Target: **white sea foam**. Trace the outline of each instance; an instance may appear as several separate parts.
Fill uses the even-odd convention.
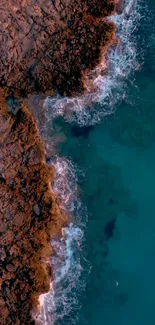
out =
[[[36,316],[36,321],[40,324],[45,325],[62,324],[65,316],[68,316],[70,324],[74,324],[76,320],[76,310],[79,309],[79,305],[77,297],[79,291],[84,289],[84,284],[80,278],[83,269],[84,259],[82,256],[82,249],[84,221],[85,217],[82,214],[83,221],[82,223],[79,217],[82,213],[85,213],[77,196],[77,179],[74,167],[71,162],[64,158],[56,157],[49,162],[55,167],[56,177],[53,186],[53,190],[59,199],[60,201],[60,207],[68,213],[73,215],[74,210],[74,223],[72,222],[66,227],[62,229],[62,237],[58,238],[52,239],[51,243],[54,253],[51,257],[50,263],[52,268],[54,279],[51,285],[50,291],[46,294],[41,295],[39,299],[40,305],[40,314]],[[72,320],[71,314],[74,310],[74,317]]]
[[[141,17],[140,12],[140,8],[141,0],[124,0],[124,8],[120,14],[115,14],[108,19],[116,23],[116,34],[119,40],[120,40],[117,45],[109,50],[107,62],[105,64],[105,60],[103,57],[103,66],[108,67],[108,74],[100,75],[93,81],[93,90],[89,91],[89,90],[83,95],[72,98],[58,96],[54,97],[47,97],[44,103],[44,107],[47,119],[52,119],[58,116],[64,116],[65,119],[70,122],[75,121],[81,125],[91,125],[100,121],[103,116],[113,113],[115,108],[115,104],[122,100],[126,96],[127,86],[126,81],[133,72],[140,67],[137,61],[137,57],[136,40],[134,36],[135,29],[136,29]],[[98,103],[100,105],[94,105]]]
[[[42,325],[64,324],[75,324],[76,320],[75,311],[78,307],[78,291],[84,287],[81,277],[83,270],[82,250],[83,230],[84,220],[81,224],[80,216],[83,214],[82,207],[78,199],[78,190],[76,174],[74,167],[67,159],[57,157],[49,162],[55,166],[56,176],[53,186],[53,190],[60,200],[61,209],[67,211],[72,218],[70,225],[62,230],[62,235],[61,239],[52,239],[51,243],[55,252],[51,259],[51,264],[54,275],[54,280],[51,284],[51,290],[46,294],[40,296],[40,312],[38,319]],[[42,134],[43,140],[49,139],[49,130],[51,126],[51,122],[55,117],[62,116],[69,122],[75,121],[81,125],[90,125],[99,122],[102,117],[113,112],[115,108],[115,104],[122,100],[126,95],[127,87],[127,81],[134,70],[138,69],[136,42],[133,34],[140,19],[139,9],[141,0],[124,0],[124,8],[120,14],[113,15],[110,20],[115,22],[117,36],[120,40],[116,46],[109,50],[107,63],[103,62],[103,67],[108,66],[108,74],[98,76],[94,81],[93,91],[88,90],[86,94],[72,98],[63,97],[59,96],[55,97],[47,97],[44,103],[45,122],[44,127],[41,125]],[[47,146],[47,152],[49,151],[50,143],[50,139]],[[69,317],[66,323],[65,322],[65,317]],[[72,312],[75,313],[72,319]]]
[[[77,193],[78,189],[77,182],[76,172],[74,167],[72,163],[68,160],[64,158],[57,157],[54,161],[53,165],[54,165],[56,176],[53,186],[53,190],[55,194],[59,197],[60,201],[60,205],[61,209],[66,210],[68,214],[69,213],[76,212],[75,205],[75,201],[77,200],[78,202]],[[78,205],[79,207],[80,203],[80,201]]]

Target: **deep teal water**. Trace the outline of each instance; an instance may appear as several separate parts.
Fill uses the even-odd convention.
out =
[[[79,186],[81,194],[81,199],[88,209],[88,220],[85,232],[84,254],[92,266],[90,274],[85,273],[86,289],[79,298],[79,304],[81,308],[76,324],[81,325],[112,325],[116,324],[123,325],[155,325],[155,319],[155,31],[154,27],[155,7],[155,2],[150,0],[148,4],[150,15],[149,19],[144,14],[137,32],[137,41],[140,52],[140,63],[144,62],[140,70],[135,72],[134,77],[128,81],[128,97],[116,107],[115,113],[103,119],[101,123],[92,127],[80,129],[76,126],[60,121],[56,122],[62,124],[66,139],[59,149],[60,154],[70,159],[84,172],[84,176],[79,177]],[[65,318],[62,323],[66,325],[70,324],[70,318]],[[74,318],[74,313],[70,316]]]

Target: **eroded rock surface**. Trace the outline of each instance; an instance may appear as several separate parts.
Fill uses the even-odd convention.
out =
[[[0,137],[0,325],[29,325],[34,323],[30,313],[38,307],[38,295],[49,290],[49,282],[52,272],[49,265],[46,261],[52,252],[50,241],[51,237],[60,233],[61,229],[67,218],[59,209],[59,205],[52,191],[51,185],[54,174],[53,170],[45,163],[45,150],[39,136],[35,120],[27,107],[24,107],[20,98],[39,91],[44,93],[54,91],[70,96],[83,91],[85,86],[84,81],[85,75],[99,63],[101,55],[113,38],[114,34],[114,25],[107,21],[107,17],[114,12],[115,8],[114,0],[0,0],[0,7]]]
[[[48,90],[56,89],[61,93],[70,95],[80,91],[84,90],[83,75],[91,69],[98,63],[102,49],[112,38],[114,30],[114,26],[104,18],[113,13],[115,7],[114,0],[28,0],[1,0],[0,7],[0,13],[1,17],[0,24],[0,39],[1,43],[0,52],[0,84],[9,86],[11,90],[17,93],[21,90],[24,94],[33,90],[50,91]]]
[[[0,325],[25,324],[23,325],[33,324],[31,317],[31,310],[37,307],[39,294],[49,291],[49,276],[51,276],[51,272],[49,264],[44,262],[51,253],[50,241],[51,236],[60,232],[66,218],[60,211],[55,198],[51,190],[51,183],[54,175],[52,170],[45,162],[45,155],[44,148],[40,140],[34,119],[26,107],[22,107],[15,113],[8,113],[2,91],[0,91],[1,98],[0,105],[0,277]]]

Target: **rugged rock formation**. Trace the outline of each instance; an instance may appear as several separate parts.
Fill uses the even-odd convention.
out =
[[[0,0],[0,6],[0,107],[0,277],[0,325],[29,325],[34,323],[31,317],[31,312],[38,306],[38,295],[49,290],[49,277],[52,271],[47,261],[52,251],[50,244],[51,236],[60,233],[63,224],[67,222],[67,218],[59,209],[59,205],[52,192],[51,183],[55,173],[45,162],[45,150],[39,136],[35,121],[31,113],[22,103],[20,99],[35,91],[47,92],[52,91],[57,91],[62,94],[73,95],[84,90],[84,76],[99,63],[101,55],[113,38],[114,32],[114,25],[104,18],[114,12],[115,8],[114,0]]]
[[[31,309],[37,307],[39,294],[49,290],[49,276],[51,272],[49,264],[45,262],[48,257],[51,253],[50,240],[52,235],[58,234],[61,230],[62,225],[66,222],[66,218],[59,210],[58,204],[51,190],[51,183],[54,176],[54,172],[45,162],[45,153],[44,148],[40,140],[34,119],[26,107],[19,108],[16,112],[10,110],[10,106],[6,107],[3,95],[1,90],[0,113],[0,276],[0,325],[13,324],[31,324]]]
[[[1,22],[0,25],[0,38],[1,42],[0,55],[1,59],[0,66],[0,84],[9,86],[11,90],[17,93],[22,89],[22,94],[35,90],[48,91],[54,89],[69,95],[73,94],[84,89],[83,78],[84,74],[94,67],[98,62],[100,58],[101,50],[111,41],[114,30],[114,26],[104,18],[111,14],[115,10],[114,0],[28,0],[1,0],[0,7]]]

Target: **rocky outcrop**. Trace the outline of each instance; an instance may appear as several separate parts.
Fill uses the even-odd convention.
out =
[[[38,298],[40,294],[48,291],[50,278],[53,273],[47,260],[52,252],[50,244],[51,237],[60,234],[63,225],[67,222],[67,218],[59,208],[59,203],[52,191],[52,181],[54,177],[54,171],[45,162],[45,151],[44,146],[40,139],[34,117],[27,107],[23,105],[22,99],[32,93],[40,91],[44,93],[53,92],[71,96],[85,90],[85,77],[100,61],[102,55],[114,38],[114,25],[105,18],[115,11],[115,0],[0,0],[0,7],[0,100],[0,325],[26,325],[35,324],[30,314],[38,308]]]
[[[84,91],[83,77],[90,70],[94,68],[99,61],[101,52],[112,39],[114,31],[114,25],[106,20],[105,18],[115,10],[114,0],[28,0],[1,0],[0,9],[1,18],[0,29],[0,36],[1,42],[0,55],[1,59],[0,66],[0,84],[9,86],[12,92],[24,94],[28,92],[39,90],[44,92],[54,89],[62,94],[72,95],[76,92]]]
[[[5,100],[3,91],[1,89],[0,114],[0,276],[0,325],[13,324],[33,324],[31,317],[32,309],[37,308],[39,294],[49,291],[49,280],[52,272],[47,261],[49,256],[52,252],[50,244],[51,237],[60,233],[62,225],[66,222],[66,216],[60,210],[51,188],[52,181],[54,177],[54,171],[45,162],[45,153],[43,145],[39,137],[35,122],[31,114],[26,107],[22,106],[15,113],[8,98],[8,106],[5,105]],[[18,103],[19,107],[22,104]]]

